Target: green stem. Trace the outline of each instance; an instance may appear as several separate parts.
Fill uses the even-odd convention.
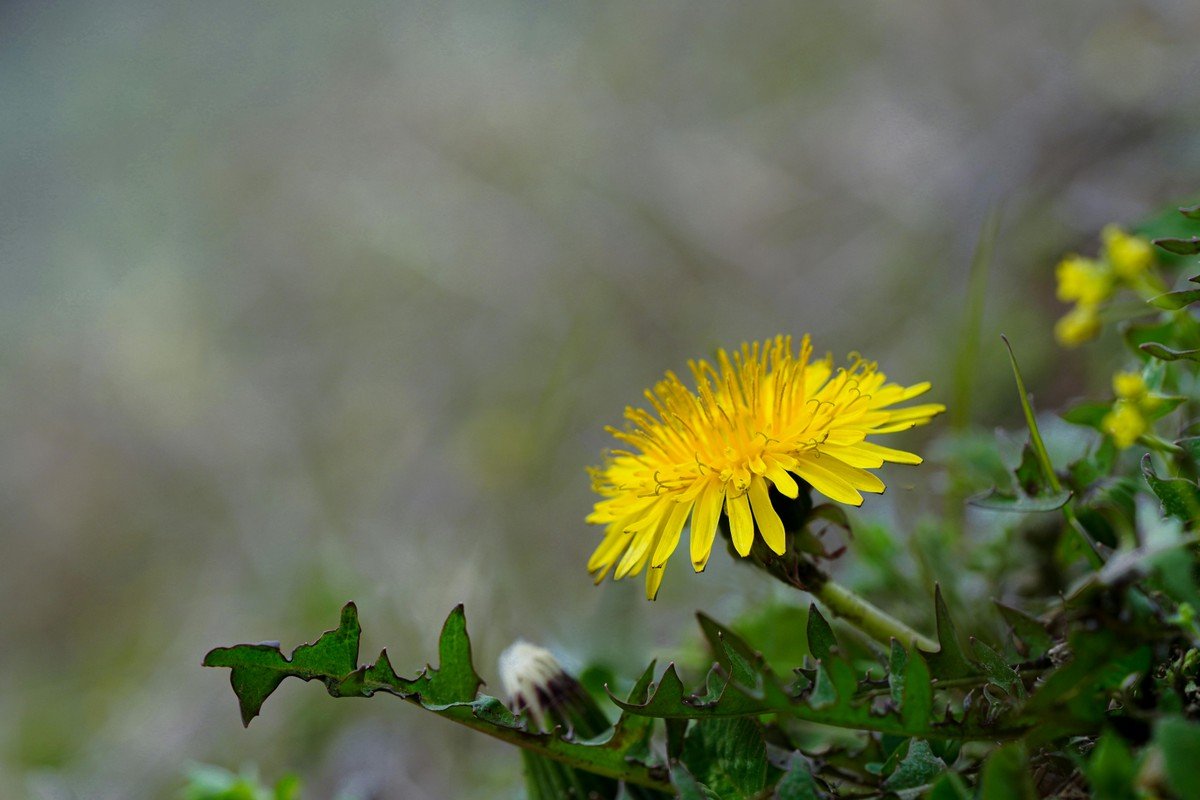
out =
[[[932,652],[939,650],[938,644],[889,614],[873,605],[853,591],[827,578],[820,585],[811,587],[809,591],[835,615],[845,620],[878,642],[889,646],[893,638],[908,649],[914,644],[923,651]]]

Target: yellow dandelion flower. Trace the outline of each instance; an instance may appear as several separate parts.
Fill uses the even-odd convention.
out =
[[[1057,321],[1054,330],[1055,339],[1064,347],[1076,347],[1096,337],[1101,329],[1101,323],[1095,308],[1091,306],[1081,304],[1076,306]]]
[[[797,356],[790,337],[780,336],[762,343],[746,344],[731,356],[719,350],[716,368],[704,360],[689,362],[696,388],[694,392],[670,371],[646,397],[654,413],[633,407],[626,409],[627,430],[608,429],[630,449],[608,453],[604,465],[592,471],[594,490],[602,496],[586,521],[605,526],[603,538],[587,565],[598,583],[612,571],[615,580],[647,570],[647,598],[655,598],[665,567],[690,519],[690,552],[693,569],[701,572],[709,560],[722,510],[727,515],[734,548],[742,556],[748,555],[757,532],[772,552],[784,553],[785,528],[769,497],[772,487],[785,497],[797,498],[801,479],[831,500],[859,506],[863,492],[882,493],[885,484],[869,470],[887,463],[920,464],[920,456],[867,441],[869,436],[891,433],[926,423],[946,407],[935,403],[892,408],[929,390],[929,382],[906,386],[890,383],[874,363],[855,357],[846,368],[835,368],[831,357],[813,360],[810,337],[804,336]]]
[[[1144,238],[1128,234],[1116,225],[1107,225],[1102,232],[1102,238],[1105,256],[1115,274],[1125,281],[1135,281],[1148,271],[1155,261],[1154,250],[1151,242]]]
[[[1136,371],[1125,372],[1114,373],[1112,383],[1115,396],[1120,399],[1138,401],[1146,397],[1148,390],[1141,373]]]
[[[1057,290],[1058,299],[1065,302],[1077,302],[1082,305],[1095,306],[1109,298],[1113,292],[1113,283],[1111,273],[1103,263],[1076,255],[1069,255],[1061,260],[1056,268]]]
[[[1112,410],[1101,420],[1101,428],[1110,435],[1118,448],[1126,449],[1132,446],[1140,436],[1146,433],[1149,428],[1148,423],[1136,404],[1125,400],[1119,400],[1114,404]]]

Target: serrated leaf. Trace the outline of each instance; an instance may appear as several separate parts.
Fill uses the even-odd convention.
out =
[[[933,754],[928,743],[921,739],[914,739],[910,742],[906,756],[897,765],[895,770],[883,783],[883,787],[903,798],[916,797],[920,790],[930,783],[947,768],[945,763]]]
[[[1031,497],[1026,495],[1007,492],[994,488],[985,494],[968,498],[967,503],[973,507],[987,510],[1020,513],[1036,513],[1060,510],[1073,496],[1072,492],[1064,489],[1052,494]]]
[[[246,727],[260,713],[262,705],[286,677],[297,677],[306,681],[317,679],[324,681],[332,694],[341,678],[353,672],[357,667],[360,628],[355,604],[349,603],[342,609],[339,627],[323,633],[315,642],[298,646],[289,658],[285,658],[277,644],[250,644],[214,649],[205,656],[202,666],[231,668],[230,681],[239,702],[243,723]]]
[[[723,798],[752,798],[763,790],[766,781],[767,765],[766,746],[761,727],[752,718],[699,719],[685,737],[682,760],[692,775]]]
[[[999,602],[994,603],[1015,636],[1025,645],[1027,657],[1031,660],[1037,660],[1044,656],[1053,645],[1053,639],[1042,624],[1034,618],[1016,609]]]
[[[1200,349],[1180,350],[1173,350],[1158,342],[1148,342],[1138,346],[1142,351],[1155,358],[1166,361],[1186,360],[1195,361],[1200,361]]]
[[[1026,697],[1025,689],[1020,677],[1004,659],[993,649],[981,641],[972,639],[971,643],[978,662],[988,676],[990,681],[1013,697],[1022,700]]]
[[[1193,237],[1189,239],[1175,238],[1159,238],[1153,240],[1153,244],[1168,252],[1177,255],[1193,255],[1200,254],[1200,237]]]
[[[449,614],[439,640],[439,668],[426,667],[415,679],[397,677],[385,650],[375,664],[357,667],[360,630],[355,606],[351,603],[344,607],[340,626],[309,645],[298,646],[289,659],[284,657],[277,644],[240,645],[212,650],[204,659],[204,665],[231,668],[231,680],[246,723],[256,715],[267,696],[287,677],[322,681],[333,697],[367,697],[384,691],[475,730],[586,771],[654,789],[667,790],[666,772],[638,758],[651,731],[652,720],[625,715],[608,731],[585,741],[572,740],[559,734],[530,730],[525,719],[514,716],[499,699],[478,694],[479,680],[471,661],[471,648],[461,605]],[[634,689],[645,695],[644,685]]]
[[[747,686],[753,686],[764,667],[760,654],[723,624],[698,611],[697,616],[703,633],[709,644],[714,657],[722,668],[725,674],[737,682]]]
[[[711,673],[703,695],[687,692],[673,664],[669,664],[648,698],[640,702],[624,701],[610,694],[610,699],[623,710],[641,716],[660,718],[701,718],[735,716],[762,713],[767,710],[760,698],[752,696],[721,675]]]
[[[933,677],[942,680],[980,674],[965,654],[939,586],[935,590],[935,615],[937,636],[939,651],[923,654]]]
[[[1147,483],[1161,502],[1162,510],[1165,515],[1172,516],[1186,523],[1200,518],[1200,486],[1193,482],[1182,478],[1161,478],[1155,473],[1150,455],[1146,453],[1141,462],[1141,469]]]

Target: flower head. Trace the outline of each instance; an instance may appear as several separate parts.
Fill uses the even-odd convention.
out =
[[[1112,382],[1115,396],[1120,399],[1138,401],[1146,397],[1148,388],[1141,373],[1137,371],[1122,371],[1114,374]]]
[[[722,510],[727,516],[734,549],[742,556],[748,555],[757,533],[774,553],[785,552],[785,528],[769,497],[771,488],[792,499],[800,494],[799,478],[833,501],[861,505],[863,492],[883,492],[885,484],[868,470],[888,462],[918,465],[920,456],[867,441],[867,437],[904,430],[925,423],[945,408],[937,403],[892,408],[929,390],[928,382],[905,386],[889,382],[873,363],[855,356],[846,368],[835,368],[831,357],[814,359],[809,338],[805,336],[796,355],[791,338],[780,336],[762,343],[746,344],[732,355],[719,350],[715,367],[702,359],[689,364],[696,388],[694,392],[670,371],[646,397],[654,412],[629,407],[625,415],[630,425],[624,430],[608,429],[630,449],[608,453],[604,465],[592,471],[594,490],[602,496],[587,520],[605,526],[604,537],[587,565],[599,583],[611,570],[616,580],[647,570],[647,597],[655,597],[666,565],[690,519],[690,554],[694,570],[703,571],[710,556]]]
[[[1151,268],[1155,261],[1154,250],[1150,241],[1144,238],[1128,234],[1117,225],[1111,224],[1104,228],[1101,234],[1106,258],[1117,276],[1126,281],[1135,281]]]
[[[1061,260],[1056,268],[1057,298],[1065,302],[1077,302],[1082,305],[1095,306],[1106,300],[1113,292],[1113,282],[1109,272],[1102,263],[1076,255],[1070,255]]]
[[[1126,400],[1119,400],[1114,403],[1111,411],[1105,415],[1101,422],[1102,429],[1111,436],[1114,443],[1119,449],[1126,449],[1132,446],[1137,440],[1150,429],[1146,419],[1136,403]]]
[[[1078,304],[1057,321],[1054,330],[1055,339],[1061,344],[1067,347],[1076,347],[1096,337],[1101,329],[1101,323],[1095,307],[1088,305]]]

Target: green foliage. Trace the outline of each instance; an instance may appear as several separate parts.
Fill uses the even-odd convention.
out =
[[[1200,798],[1200,326],[1188,308],[1200,297],[1200,289],[1169,292],[1156,274],[1125,286],[1142,294],[1137,320],[1123,325],[1132,372],[1114,397],[1087,398],[1062,414],[1075,427],[1039,423],[1012,347],[1007,351],[1025,428],[1002,458],[991,436],[960,426],[942,445],[950,495],[975,507],[1019,514],[966,514],[949,507],[942,518],[891,528],[849,517],[842,508],[812,503],[808,492],[782,510],[788,527],[787,553],[768,552],[757,543],[746,562],[790,586],[808,591],[823,605],[787,602],[757,607],[730,626],[704,613],[696,614],[706,658],[658,666],[652,661],[625,697],[609,692],[618,720],[591,739],[563,731],[543,732],[480,690],[462,607],[453,609],[442,630],[437,668],[427,667],[413,678],[400,678],[386,650],[370,665],[359,665],[359,620],[353,603],[343,608],[341,624],[287,657],[275,643],[216,648],[204,664],[227,668],[246,725],[260,712],[265,699],[288,677],[321,682],[334,698],[392,694],[427,711],[523,748],[532,797],[615,796],[615,780],[624,781],[625,797],[812,800],[826,797],[1030,800],[1037,797]],[[835,601],[822,565],[840,554],[820,534],[837,528],[856,552],[843,572],[895,618],[873,630]],[[983,266],[994,233],[994,219],[981,242],[967,327],[978,327]],[[1135,402],[1144,427],[1121,439],[1112,431],[1111,414]],[[1158,266],[1182,267],[1189,240],[1159,238],[1159,247],[1175,248]],[[612,673],[592,667],[583,675],[589,686],[611,685]],[[1200,222],[1200,206],[1183,208],[1184,224]],[[960,373],[958,396],[968,397],[971,382]],[[1131,371],[1124,359],[1112,371]]]
[[[300,800],[301,781],[294,775],[283,776],[273,787],[263,786],[254,770],[244,769],[239,775],[218,767],[199,764],[188,771],[186,784],[180,794],[181,800]]]

